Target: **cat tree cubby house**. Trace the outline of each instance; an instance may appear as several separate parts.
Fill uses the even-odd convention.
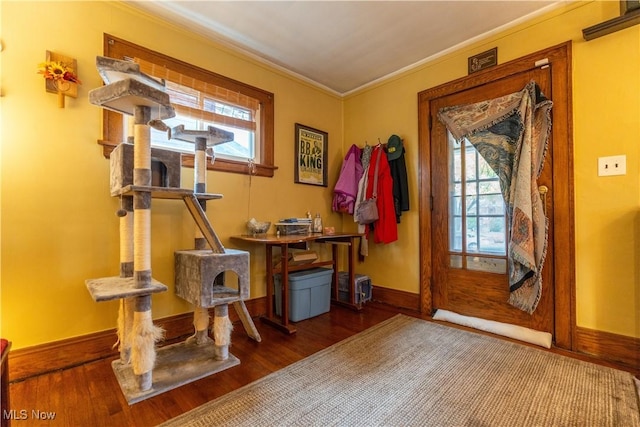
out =
[[[234,306],[248,335],[259,342],[260,336],[244,304],[249,295],[249,252],[224,248],[206,215],[206,201],[220,199],[223,195],[206,192],[206,149],[233,140],[233,133],[212,127],[205,130],[186,130],[181,125],[170,130],[171,138],[194,143],[194,190],[180,188],[181,153],[151,147],[150,128],[169,130],[162,120],[176,116],[163,83],[142,73],[137,63],[98,56],[97,67],[105,85],[89,92],[89,99],[92,104],[130,116],[130,137],[115,148],[110,157],[110,194],[121,199],[121,208],[118,212],[120,247],[120,276],[86,280],[87,288],[95,302],[119,300],[118,329],[119,359],[112,362],[112,367],[128,403],[134,403],[239,364],[239,360],[229,352],[231,325],[228,315],[229,303]],[[194,335],[183,342],[156,349],[156,342],[162,338],[163,331],[152,323],[152,294],[168,291],[167,286],[152,278],[151,257],[151,215],[152,199],[183,200],[196,225],[194,249],[177,251],[175,255],[175,293],[194,305]],[[237,289],[228,287],[215,278],[227,271],[233,271],[238,277]],[[209,307],[214,309],[213,340],[209,337]]]

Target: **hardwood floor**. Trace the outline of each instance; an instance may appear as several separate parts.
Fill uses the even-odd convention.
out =
[[[296,334],[288,336],[257,320],[256,325],[262,337],[262,342],[258,343],[247,337],[240,323],[235,324],[230,352],[241,360],[240,365],[170,391],[129,406],[124,398],[111,367],[112,357],[94,362],[10,383],[12,422],[12,427],[50,426],[154,426],[291,364],[397,314],[398,310],[381,304],[370,303],[359,312],[340,307],[332,307],[331,312],[314,318],[295,323],[298,330]],[[557,353],[576,356],[565,351],[551,350]],[[580,356],[584,360],[600,363],[592,358]],[[414,311],[404,313],[419,317]]]
[[[371,305],[358,312],[339,307],[333,307],[330,313],[295,323],[298,333],[288,336],[257,320],[256,325],[263,340],[259,344],[249,338],[240,324],[235,324],[230,352],[241,360],[240,365],[135,404],[130,407],[124,398],[111,367],[113,357],[31,378],[10,384],[11,406],[14,418],[12,427],[47,426],[153,426],[169,419],[269,374],[395,315],[397,311],[378,305]],[[55,414],[55,419],[45,419],[50,414]],[[38,411],[42,416],[40,420],[37,416]]]

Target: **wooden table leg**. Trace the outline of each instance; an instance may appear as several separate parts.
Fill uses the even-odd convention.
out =
[[[281,315],[279,320],[275,315],[273,308],[273,250],[273,245],[266,244],[267,281],[267,316],[260,320],[288,334],[292,334],[297,331],[293,326],[289,324],[289,313],[288,306],[289,302],[288,287],[288,244],[279,244],[281,252]]]
[[[266,276],[267,298],[267,317],[272,318],[274,314],[273,303],[273,291],[274,287],[273,272],[273,249],[272,245],[266,245],[266,252],[265,256],[266,260],[266,270],[267,278]]]
[[[351,236],[349,248],[347,248],[348,252],[348,287],[350,295],[350,302],[355,306],[359,306],[356,301],[355,292],[356,294],[355,277],[354,250],[355,244],[355,239]]]
[[[332,304],[338,305],[357,310],[362,310],[362,304],[356,302],[355,287],[355,258],[354,254],[357,237],[349,237],[348,242],[343,238],[339,240],[327,240],[326,242],[332,244],[332,255],[334,262],[334,289],[332,299]],[[347,287],[349,296],[347,301],[341,301],[339,298],[339,278],[337,270],[338,262],[338,247],[339,245],[347,246],[348,254],[348,266],[347,264],[348,283]]]
[[[339,279],[338,248],[338,244],[331,244],[332,249],[333,271],[332,287],[333,291],[333,299],[338,301],[339,297]]]
[[[281,250],[281,261],[282,265],[281,278],[281,294],[282,298],[281,305],[281,315],[282,323],[286,328],[289,323],[289,291],[288,282],[289,278],[288,265],[288,244],[283,244],[280,246]]]

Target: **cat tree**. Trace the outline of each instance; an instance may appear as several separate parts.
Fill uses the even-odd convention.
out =
[[[195,335],[191,338],[199,345],[208,342],[209,307],[214,307],[214,339],[217,359],[222,360],[227,359],[231,325],[228,318],[228,304],[233,303],[245,328],[251,337],[260,342],[260,337],[242,301],[249,296],[250,283],[249,270],[250,265],[249,252],[225,248],[221,245],[211,246],[211,250],[206,249],[206,240],[202,234],[200,226],[196,231],[194,250],[175,252],[176,290],[177,295],[195,305],[194,316]],[[173,138],[195,144],[194,178],[194,191],[198,193],[206,193],[206,149],[233,139],[233,135],[211,126],[206,131],[186,130],[183,125],[173,128],[172,134]],[[238,276],[238,290],[217,283],[215,278],[227,271],[233,271]],[[200,201],[202,212],[206,211],[206,201]]]
[[[228,304],[232,303],[250,337],[260,342],[260,337],[243,303],[249,295],[249,253],[224,248],[206,216],[206,201],[221,198],[219,194],[205,193],[206,147],[233,140],[233,134],[214,128],[195,134],[177,127],[173,134],[196,144],[195,185],[193,190],[180,188],[181,154],[151,147],[150,125],[162,129],[167,127],[161,121],[176,115],[162,83],[140,72],[138,64],[98,56],[96,66],[106,85],[89,92],[90,103],[133,117],[131,143],[122,143],[111,153],[111,195],[121,198],[120,221],[120,276],[86,280],[86,285],[95,302],[119,300],[118,335],[120,358],[111,364],[127,402],[131,404],[239,364],[239,360],[228,352],[231,323],[228,318]],[[151,202],[153,198],[183,200],[197,225],[196,250],[176,252],[176,293],[194,304],[195,335],[184,342],[156,349],[155,345],[164,332],[153,324],[151,313],[151,294],[168,291],[167,286],[152,278],[151,261]],[[239,277],[237,290],[215,283],[219,274],[228,270],[234,271]],[[208,307],[214,307],[214,341],[208,339]],[[152,164],[165,171],[160,182],[152,182]],[[187,261],[181,262],[184,252]]]

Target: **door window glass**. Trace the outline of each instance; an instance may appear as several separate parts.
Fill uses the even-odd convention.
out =
[[[502,274],[506,272],[506,255],[507,233],[505,207],[499,184],[499,178],[468,140],[457,141],[448,132],[449,158],[449,229],[450,266],[456,268],[493,272]]]

